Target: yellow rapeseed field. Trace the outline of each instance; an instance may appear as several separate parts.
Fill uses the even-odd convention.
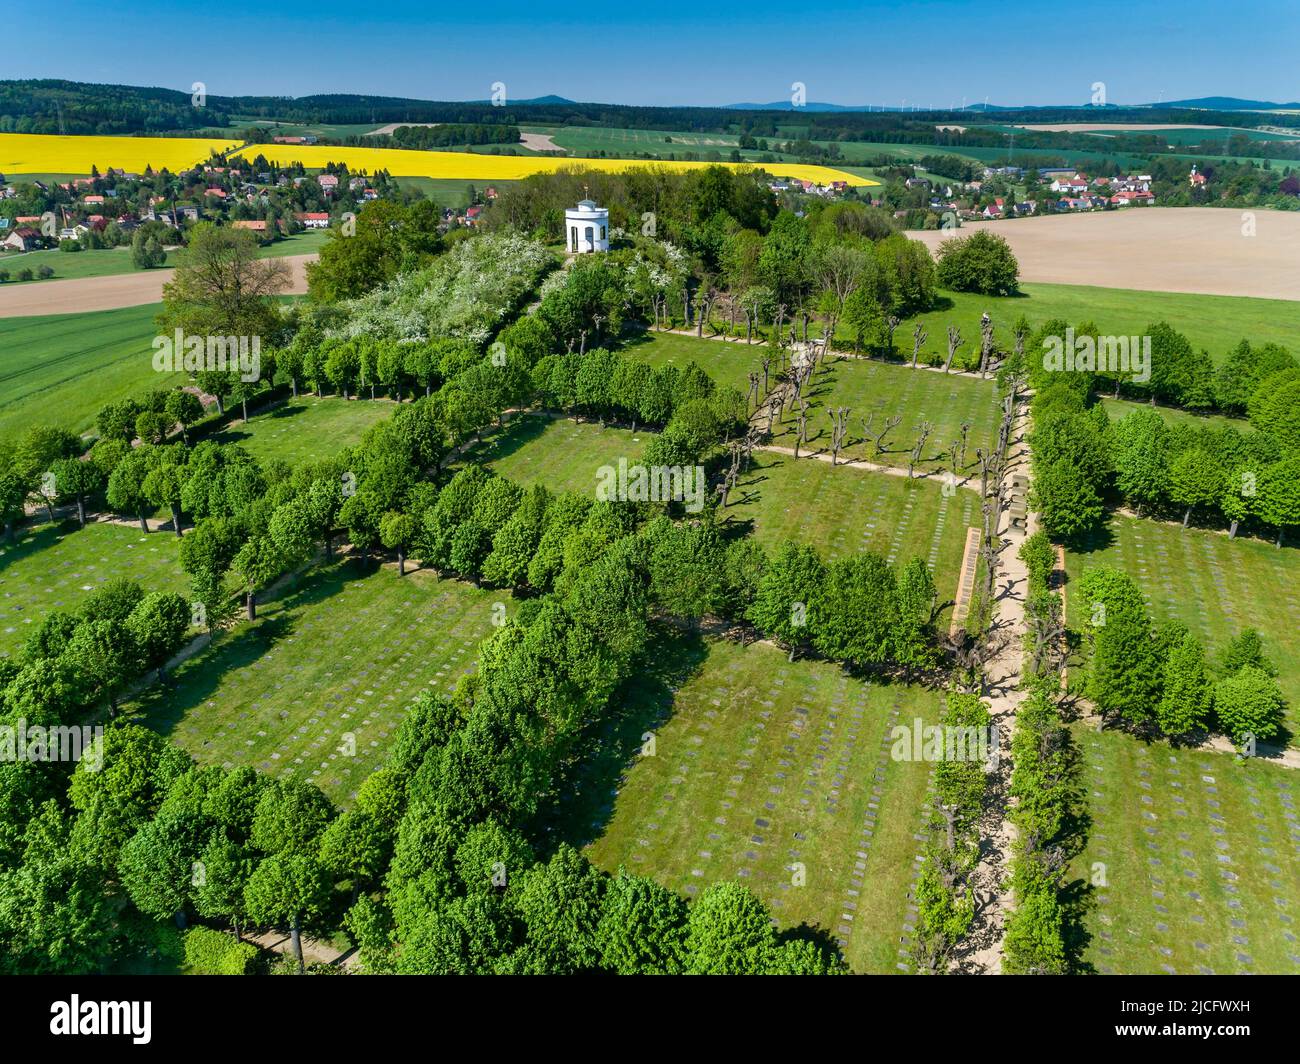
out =
[[[131,172],[143,172],[147,166],[175,171],[203,163],[213,151],[223,151],[235,146],[231,140],[192,138],[159,138],[96,136],[72,136],[25,134],[0,134],[0,172],[7,176],[34,173],[87,175],[95,165],[102,173],[112,166]]]
[[[748,164],[526,156],[502,156],[460,152],[438,152],[373,148],[283,145],[253,145],[235,152],[250,158],[259,154],[281,164],[300,162],[309,169],[322,169],[329,162],[342,163],[355,171],[387,170],[391,175],[479,181],[518,180],[537,173],[550,173],[564,168],[583,167],[615,173],[649,165],[683,172],[714,164],[734,168]],[[18,175],[26,173],[89,174],[93,164],[103,173],[111,166],[140,173],[148,166],[176,171],[205,162],[213,151],[225,151],[234,147],[232,141],[200,138],[157,138],[0,134],[0,173]],[[851,186],[871,186],[879,183],[830,167],[790,163],[763,164],[763,169],[778,176],[808,180],[823,184],[839,179]]]
[[[519,180],[538,173],[549,173],[568,168],[582,167],[610,172],[622,172],[635,167],[666,167],[676,171],[686,171],[714,164],[704,162],[631,160],[528,156],[500,156],[470,153],[347,147],[281,145],[248,146],[240,152],[249,157],[261,154],[269,161],[284,164],[299,162],[309,169],[322,169],[329,162],[345,164],[351,170],[364,170],[371,173],[383,169],[393,176],[419,176],[432,178],[481,181],[494,180]],[[822,185],[839,179],[851,186],[871,186],[879,183],[825,166],[785,163],[769,163],[761,168],[775,175],[814,181]],[[747,164],[721,163],[728,168],[737,168]]]

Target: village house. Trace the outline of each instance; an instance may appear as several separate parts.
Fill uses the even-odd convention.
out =
[[[16,229],[0,240],[0,247],[3,247],[20,251],[32,251],[40,245],[40,236],[37,230],[24,226]]]
[[[330,215],[326,212],[297,212],[294,219],[308,229],[328,229],[330,221]]]

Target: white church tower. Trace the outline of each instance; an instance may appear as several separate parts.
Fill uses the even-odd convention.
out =
[[[600,207],[592,200],[583,199],[573,208],[565,209],[567,235],[566,242],[568,252],[572,254],[582,254],[600,251],[608,251],[609,244],[608,229],[608,209]]]

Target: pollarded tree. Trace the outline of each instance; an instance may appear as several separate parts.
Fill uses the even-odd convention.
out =
[[[372,885],[381,878],[391,859],[395,833],[367,811],[354,808],[344,812],[327,826],[320,836],[319,860],[326,870],[336,877],[352,881],[355,889]]]
[[[191,623],[191,607],[183,597],[174,593],[150,592],[138,603],[126,620],[126,627],[132,636],[138,651],[140,668],[156,670],[160,681],[164,664],[178,650]]]
[[[229,838],[223,830],[214,829],[198,858],[201,871],[193,891],[193,905],[199,914],[209,919],[221,919],[229,922],[238,940],[241,926],[247,923],[247,909],[245,894],[248,882],[257,866],[256,856],[252,851]]]
[[[1156,721],[1162,732],[1169,736],[1183,736],[1203,729],[1207,723],[1213,699],[1213,689],[1206,664],[1204,649],[1190,633],[1185,635],[1170,647],[1162,669],[1162,696],[1156,711]]]
[[[181,506],[183,483],[184,456],[169,448],[158,453],[157,459],[146,474],[140,487],[145,499],[154,507],[167,507],[171,510],[173,527],[177,537],[181,537],[183,516]]]
[[[650,591],[655,602],[671,614],[697,624],[703,616],[719,611],[722,604],[723,545],[715,525],[708,521],[696,521],[677,525],[666,518],[660,518],[644,531],[650,542]]]
[[[1285,700],[1275,680],[1262,670],[1252,665],[1244,665],[1234,674],[1218,682],[1214,690],[1214,710],[1220,726],[1241,749],[1247,747],[1252,740],[1269,740],[1281,732]]]
[[[132,901],[141,912],[158,920],[182,915],[191,897],[191,887],[202,875],[195,876],[195,863],[202,853],[208,826],[203,819],[184,812],[160,815],[144,825],[122,849],[118,859],[117,871]]]
[[[256,594],[278,576],[283,570],[285,559],[269,535],[253,535],[246,540],[232,559],[230,569],[239,579],[243,589],[247,619],[256,620]]]
[[[87,705],[100,698],[108,700],[111,712],[116,712],[118,694],[136,674],[141,652],[130,629],[123,622],[107,619],[83,620],[75,630],[65,653],[68,662],[72,664],[83,687],[83,700]]]
[[[524,922],[529,943],[537,953],[543,970],[556,975],[596,970],[600,967],[601,955],[596,933],[602,916],[602,904],[606,877],[582,854],[563,842],[547,863],[538,864],[523,874],[520,884],[506,896]]]
[[[334,810],[328,798],[314,785],[294,780],[276,781],[263,789],[258,801],[251,827],[251,844],[265,854],[314,851],[317,840],[334,815]]]

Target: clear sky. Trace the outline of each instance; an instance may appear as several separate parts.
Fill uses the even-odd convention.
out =
[[[27,2],[11,6],[0,78],[51,77],[184,89],[201,80],[214,95],[366,93],[448,100],[484,99],[495,81],[505,83],[508,99],[555,94],[582,101],[646,104],[719,104],[788,100],[793,82],[805,83],[809,101],[943,107],[966,102],[1085,104],[1095,82],[1104,82],[1110,103],[1138,103],[1210,95],[1289,101],[1300,99],[1300,0],[1087,0],[1073,5],[1015,0],[926,0],[886,3],[875,0],[653,0],[630,0],[608,5],[511,0],[455,5],[399,0],[376,4],[347,0],[277,0],[272,4],[207,4],[192,8],[156,0],[134,0],[127,10],[87,0],[63,0],[54,8]]]

